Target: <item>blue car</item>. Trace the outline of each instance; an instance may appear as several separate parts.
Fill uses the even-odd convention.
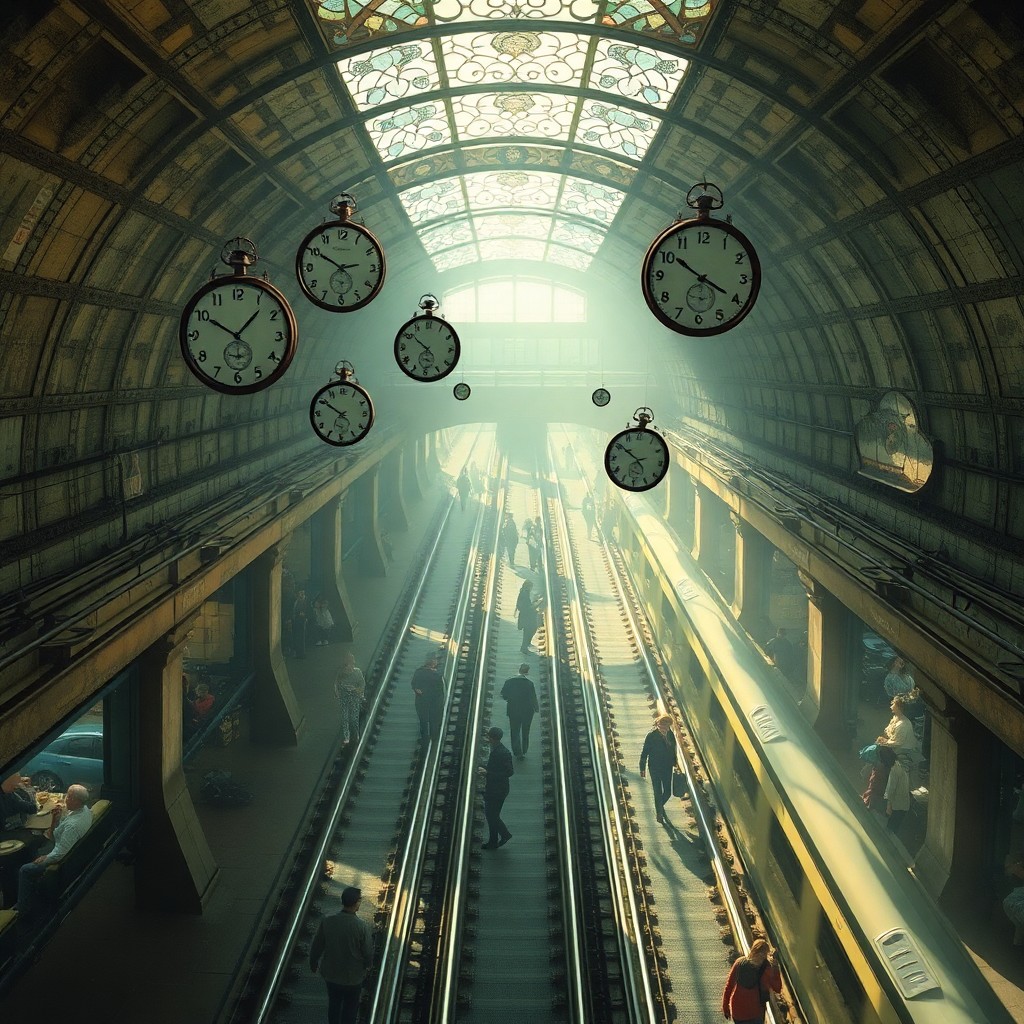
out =
[[[22,773],[31,777],[33,786],[40,790],[63,792],[72,784],[83,784],[89,789],[91,798],[96,798],[104,781],[103,740],[102,724],[84,724],[80,723],[72,726],[27,763],[22,769]]]

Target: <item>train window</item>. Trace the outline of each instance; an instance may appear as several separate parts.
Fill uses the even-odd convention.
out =
[[[712,694],[710,699],[709,720],[720,736],[724,737],[728,731],[728,725],[725,713],[719,700],[716,695]]]
[[[770,832],[770,850],[778,866],[780,872],[785,879],[794,899],[800,901],[803,874],[800,864],[792,847],[777,819],[773,817]]]
[[[743,789],[752,805],[756,805],[759,790],[757,778],[744,750],[738,743],[734,748],[733,761],[734,772]]]
[[[849,1012],[850,1019],[857,1021],[868,1019],[865,1015],[867,1000],[866,995],[852,966],[828,918],[822,912],[819,916],[818,947],[820,957],[836,985],[838,997],[844,1000]]]

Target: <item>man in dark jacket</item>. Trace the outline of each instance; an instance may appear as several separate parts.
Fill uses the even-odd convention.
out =
[[[501,742],[503,731],[497,727],[491,727],[486,734],[490,745],[490,753],[487,765],[478,769],[479,773],[485,777],[483,798],[485,818],[489,829],[489,839],[481,847],[486,850],[494,850],[506,844],[512,835],[501,818],[501,809],[510,789],[509,779],[515,773],[511,753]]]
[[[439,735],[445,697],[444,680],[438,669],[439,660],[437,654],[430,654],[422,666],[414,672],[411,683],[415,698],[415,705],[420,724],[420,736],[425,749],[428,739],[436,740]]]
[[[534,683],[528,678],[529,664],[522,663],[519,669],[519,675],[507,679],[504,683],[500,695],[506,701],[510,730],[510,739],[513,755],[522,762],[528,750],[530,730],[534,714],[539,710]]]
[[[674,733],[671,728],[672,717],[664,713],[655,720],[655,726],[647,736],[640,756],[639,769],[641,778],[646,778],[646,770],[650,768],[657,820],[661,824],[664,820],[664,806],[671,795],[672,773],[676,765],[676,746]]]
[[[357,916],[361,897],[361,891],[352,885],[343,890],[341,897],[342,911],[322,919],[310,948],[310,969],[316,974],[319,968],[328,990],[328,1024],[356,1024],[362,983],[373,959],[373,941],[371,926]]]

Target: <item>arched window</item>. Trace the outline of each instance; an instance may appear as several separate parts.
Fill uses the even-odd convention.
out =
[[[586,296],[582,291],[528,276],[486,280],[450,291],[444,295],[441,305],[442,315],[452,323],[547,324],[562,323],[585,323],[587,318]]]

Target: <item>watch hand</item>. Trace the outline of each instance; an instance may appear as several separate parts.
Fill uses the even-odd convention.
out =
[[[336,413],[339,418],[347,419],[347,413],[338,409],[325,400],[321,400],[321,404],[326,406]]]
[[[697,277],[699,282],[707,284],[714,288],[722,294],[726,294],[726,290],[716,284],[705,275],[699,273],[695,270],[684,260],[679,259],[678,263]]]
[[[235,335],[236,339],[241,340],[241,335],[253,321],[259,313],[260,309],[257,309],[248,319]]]
[[[631,450],[620,444],[620,447],[629,454],[634,461],[638,463],[642,463],[645,459],[635,456]]]
[[[319,255],[321,259],[325,260],[333,265],[338,269],[344,271],[357,267],[359,264],[340,264],[333,260],[332,258],[321,252]]]
[[[211,318],[208,322],[213,325],[232,335],[237,340],[241,340],[238,333],[229,329],[219,322]]]

